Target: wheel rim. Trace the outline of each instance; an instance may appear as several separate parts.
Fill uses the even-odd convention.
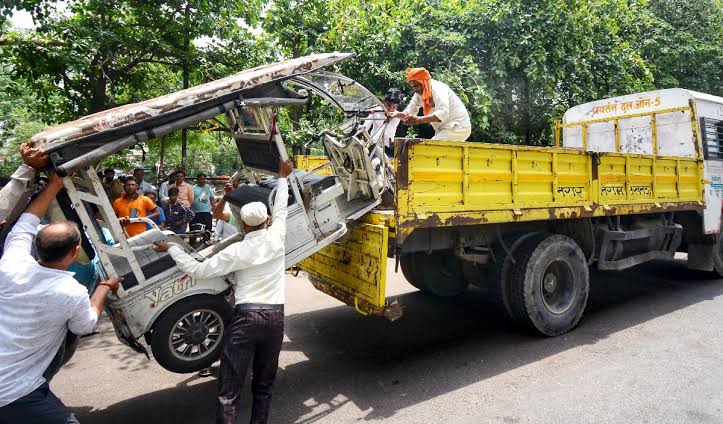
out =
[[[221,341],[224,329],[224,325],[222,317],[215,311],[207,309],[195,310],[181,317],[174,325],[169,335],[168,341],[170,350],[174,356],[181,360],[188,361],[196,360],[204,357],[210,354],[218,345]]]
[[[574,281],[574,275],[572,267],[568,261],[562,258],[556,258],[551,261],[546,268],[540,281],[540,290],[545,307],[551,312],[555,314],[561,314],[567,311],[573,305],[576,293]]]

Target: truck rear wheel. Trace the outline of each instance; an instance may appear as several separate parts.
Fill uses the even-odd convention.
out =
[[[449,297],[457,295],[463,292],[468,285],[463,273],[460,261],[451,250],[444,250],[440,251],[436,251],[429,255],[423,253],[415,259],[415,272],[422,277],[423,290],[436,296],[443,297]]]
[[[200,370],[208,367],[220,357],[222,345],[222,341],[226,323],[231,318],[232,308],[222,295],[197,295],[180,300],[163,312],[154,325],[151,337],[151,347],[154,358],[164,368],[175,373],[188,373]]]
[[[425,292],[441,297],[449,297],[457,295],[464,291],[467,285],[460,261],[450,250],[440,250],[428,255],[424,252],[417,252],[400,257],[403,274],[412,285]]]
[[[518,322],[539,333],[548,336],[557,336],[574,328],[581,318],[586,306],[589,290],[589,276],[587,262],[581,248],[570,238],[563,235],[551,235],[547,234],[531,237],[522,242],[515,255],[516,263],[511,272],[509,283],[510,295],[509,299],[511,311]]]
[[[486,281],[490,299],[499,311],[511,319],[515,321],[515,316],[511,308],[509,298],[509,282],[511,271],[514,266],[517,262],[517,252],[520,245],[526,240],[531,237],[539,236],[540,233],[531,233],[507,235],[503,237],[504,242],[507,249],[499,242],[495,242],[492,246],[492,252],[494,259],[487,268],[487,274]]]
[[[713,257],[714,271],[718,276],[723,277],[723,238],[719,234],[716,238],[716,245],[712,246],[713,250],[712,255]]]
[[[400,256],[400,266],[403,274],[405,278],[411,285],[420,290],[426,290],[422,284],[423,281],[420,275],[415,272],[415,260],[418,253],[412,253],[410,254],[404,254]]]

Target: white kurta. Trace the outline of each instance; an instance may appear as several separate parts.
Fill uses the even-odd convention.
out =
[[[380,110],[376,110],[368,116],[369,120],[365,121],[363,125],[372,137],[374,141],[386,147],[390,147],[393,146],[393,142],[400,119],[387,117],[385,113]]]
[[[87,289],[73,278],[74,273],[41,266],[31,255],[31,247],[40,222],[39,217],[25,212],[19,218],[6,240],[4,254],[0,263],[0,408],[28,394],[43,384],[45,380],[42,375],[53,359],[69,330],[78,335],[88,334],[94,329],[98,318],[90,303]]]
[[[465,141],[471,133],[471,125],[469,115],[467,109],[457,95],[445,84],[439,81],[431,80],[430,84],[432,90],[433,106],[430,113],[434,115],[441,121],[431,123],[436,135],[432,138],[436,140],[461,141]],[[413,115],[418,113],[419,108],[423,107],[423,103],[420,95],[415,93],[410,102],[403,112]]]
[[[285,272],[285,241],[288,193],[288,185],[285,177],[278,180],[271,225],[266,229],[254,231],[245,235],[244,239],[227,247],[220,252],[202,262],[197,261],[176,245],[172,245],[168,251],[181,270],[195,278],[206,279],[231,274],[235,274],[235,303],[280,304],[285,302],[284,288]]]

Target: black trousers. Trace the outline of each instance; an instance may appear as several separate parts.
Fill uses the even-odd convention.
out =
[[[252,363],[252,387],[253,399],[250,423],[267,423],[269,415],[273,384],[276,376],[284,331],[284,317],[283,306],[279,305],[278,309],[266,310],[246,310],[236,307],[228,329],[225,333],[219,373],[218,398],[216,422],[220,424],[237,424],[241,411],[241,392],[249,364]]]
[[[47,381],[32,392],[11,403],[0,408],[0,424],[79,424],[74,415],[50,390]]]
[[[56,373],[71,359],[75,352],[79,341],[79,337],[70,331],[68,331],[65,339],[61,345],[58,351],[49,365],[43,374],[43,376],[49,384]]]

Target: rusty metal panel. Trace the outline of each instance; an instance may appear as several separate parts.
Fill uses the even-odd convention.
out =
[[[702,189],[704,184],[702,161],[697,159],[614,153],[588,153],[573,149],[499,145],[491,144],[409,140],[401,151],[396,193],[399,242],[415,228],[558,219],[682,210],[701,210],[704,204]]]
[[[346,236],[299,263],[299,267],[309,274],[310,279],[316,288],[354,307],[361,313],[380,313],[386,305],[385,291],[386,277],[386,265],[388,242],[388,229],[386,225],[361,224],[350,229]]]

